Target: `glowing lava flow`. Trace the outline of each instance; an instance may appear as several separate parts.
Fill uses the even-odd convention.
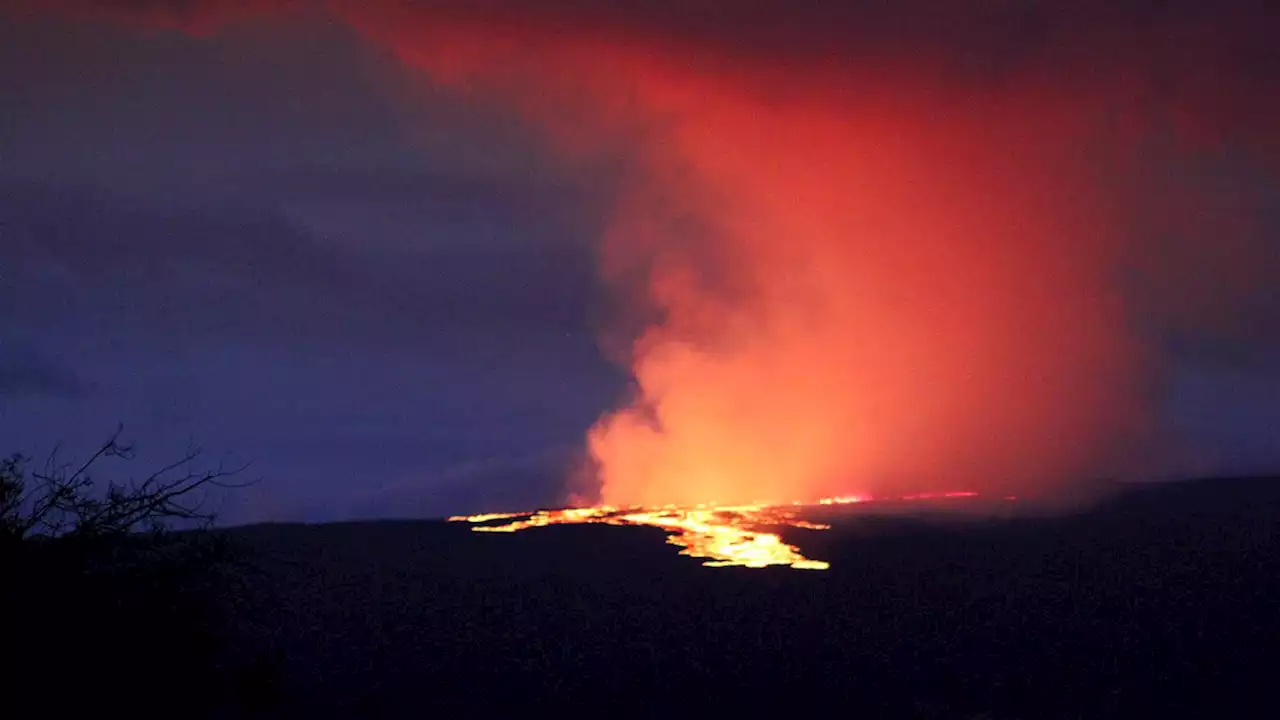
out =
[[[798,516],[804,504],[798,502],[788,505],[700,506],[691,507],[667,506],[656,508],[618,508],[605,506],[516,513],[494,513],[451,517],[448,521],[473,523],[475,532],[512,532],[558,524],[603,524],[621,526],[655,526],[670,532],[666,542],[683,548],[679,554],[705,559],[702,565],[712,567],[737,566],[756,568],[778,565],[799,569],[826,570],[830,563],[806,558],[796,546],[784,543],[779,533],[768,530],[783,527],[824,530],[831,526],[802,520]],[[977,497],[973,492],[911,494],[896,499],[913,500]],[[872,501],[870,496],[855,495],[821,499],[818,505],[839,505]],[[507,521],[501,524],[484,524],[499,520]]]
[[[758,568],[773,565],[784,565],[799,569],[828,569],[829,563],[805,558],[796,547],[783,542],[778,533],[768,532],[765,528],[783,526],[819,530],[829,529],[828,525],[812,523],[797,518],[798,506],[749,505],[745,506],[664,507],[655,509],[598,507],[540,511],[528,513],[489,514],[453,517],[449,520],[482,523],[498,520],[510,521],[499,525],[478,525],[472,529],[478,532],[511,532],[557,524],[593,524],[655,526],[669,531],[668,543],[682,547],[681,554],[706,559],[703,565],[712,567],[739,566]]]

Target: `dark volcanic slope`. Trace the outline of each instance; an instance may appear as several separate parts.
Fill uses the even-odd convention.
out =
[[[863,717],[1271,717],[1271,680],[1280,662],[1280,481],[1241,480],[1183,484],[1135,491],[1089,514],[1049,520],[1013,519],[938,523],[881,517],[849,517],[828,533],[797,531],[793,536],[811,556],[832,561],[830,572],[703,568],[663,543],[660,530],[591,526],[554,527],[511,535],[471,534],[466,526],[431,522],[373,522],[314,526],[272,525],[234,529],[268,569],[249,605],[266,613],[282,656],[279,712],[286,715],[411,717],[559,704],[583,713],[619,709],[648,714],[822,708],[865,713]]]

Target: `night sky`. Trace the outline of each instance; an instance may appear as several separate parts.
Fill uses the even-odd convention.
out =
[[[1142,108],[1142,161],[1093,181],[1144,262],[1096,260],[1124,305],[1125,363],[1121,386],[1142,389],[1141,438],[1073,471],[1140,478],[1280,471],[1280,116],[1280,32],[1262,3],[1074,3],[1070,12],[985,1],[949,16],[925,2],[902,3],[904,10],[836,10],[838,4],[702,3],[489,3],[230,3],[155,0],[19,4],[0,15],[0,424],[6,452],[83,451],[122,422],[144,465],[161,463],[194,441],[214,460],[248,461],[261,483],[225,499],[226,522],[438,515],[562,502],[593,422],[628,401],[629,371],[596,342],[619,325],[601,256],[627,198],[669,170],[639,170],[661,130],[638,131],[579,107],[615,109],[578,68],[592,48],[628,48],[605,64],[611,99],[639,96],[637,116],[680,123],[719,117],[649,89],[659,71],[632,58],[695,58],[697,77],[752,78],[743,95],[768,108],[830,95],[811,70],[822,66],[849,82],[942,88],[985,108],[1045,90],[1034,120],[990,130],[985,111],[956,110],[956,124],[973,123],[992,157],[1045,144],[1018,135],[1039,133],[1058,104]],[[935,109],[939,93],[904,90],[875,106]],[[547,94],[574,87],[573,98],[529,105],[530,86]],[[934,139],[921,120],[874,126]],[[934,173],[919,185],[925,193],[956,180]],[[799,146],[784,155],[805,162],[824,154]],[[992,420],[993,432],[1026,416],[1012,411]],[[689,268],[728,267],[711,255]],[[764,198],[747,183],[725,190]],[[1084,242],[1055,235],[1044,247]],[[990,182],[1003,188],[1021,169]],[[1025,220],[997,218],[1003,229]]]

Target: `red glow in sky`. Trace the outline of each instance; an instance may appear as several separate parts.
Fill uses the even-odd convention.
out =
[[[435,82],[510,108],[541,128],[569,164],[622,152],[630,169],[600,248],[601,274],[628,309],[618,324],[643,330],[608,347],[635,375],[635,396],[593,426],[586,440],[601,480],[600,501],[612,505],[774,502],[847,494],[905,494],[964,488],[1023,497],[1073,495],[1083,479],[1117,472],[1116,452],[1143,442],[1155,366],[1126,306],[1121,273],[1136,267],[1164,277],[1192,276],[1194,298],[1231,297],[1226,303],[1169,302],[1177,321],[1217,323],[1271,275],[1257,271],[1257,231],[1237,207],[1195,189],[1143,186],[1156,221],[1117,211],[1144,176],[1144,153],[1153,143],[1194,156],[1234,139],[1274,152],[1261,129],[1276,116],[1274,99],[1250,90],[1261,75],[1242,59],[1269,45],[1241,13],[1223,10],[1218,24],[1200,23],[1193,4],[1175,4],[1157,14],[1085,4],[1035,26],[1004,28],[1001,4],[976,3],[965,12],[921,2],[848,20],[833,3],[813,3],[789,12],[762,2],[729,15],[699,2],[679,13],[660,4],[624,3],[607,8],[507,2],[414,4],[390,1],[323,5]],[[1165,253],[1164,209],[1175,207],[1227,236]],[[191,17],[196,30],[216,26],[216,3]],[[155,26],[183,25],[182,15],[152,12],[142,18]]]
[[[777,95],[770,66],[588,36],[579,38],[525,31],[474,35],[465,31],[396,34],[390,41],[408,60],[467,88],[491,88],[546,128],[573,155],[625,138],[638,163],[602,246],[602,272],[641,312],[655,317],[625,353],[638,387],[630,405],[601,419],[588,436],[608,505],[775,502],[860,492],[910,492],[971,487],[994,491],[1045,489],[1086,472],[1094,453],[1139,426],[1140,400],[1130,394],[1142,362],[1108,277],[1118,245],[1080,154],[1093,127],[1070,100],[1029,87],[977,98],[928,83],[899,67],[878,77],[859,68],[801,73]]]

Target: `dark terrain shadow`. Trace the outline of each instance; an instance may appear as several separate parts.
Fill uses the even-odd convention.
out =
[[[1218,480],[1133,490],[1086,514],[1056,519],[988,518],[934,522],[924,518],[846,517],[828,532],[796,530],[790,536],[812,557],[831,561],[831,571],[711,569],[678,555],[656,529],[561,525],[512,535],[470,533],[467,526],[426,521],[254,526],[229,530],[265,567],[240,602],[266,614],[275,660],[267,666],[270,715],[284,717],[406,717],[559,708],[575,712],[621,711],[633,715],[836,710],[876,717],[1099,718],[1106,717],[1271,717],[1273,668],[1280,667],[1280,525],[1280,481]]]

